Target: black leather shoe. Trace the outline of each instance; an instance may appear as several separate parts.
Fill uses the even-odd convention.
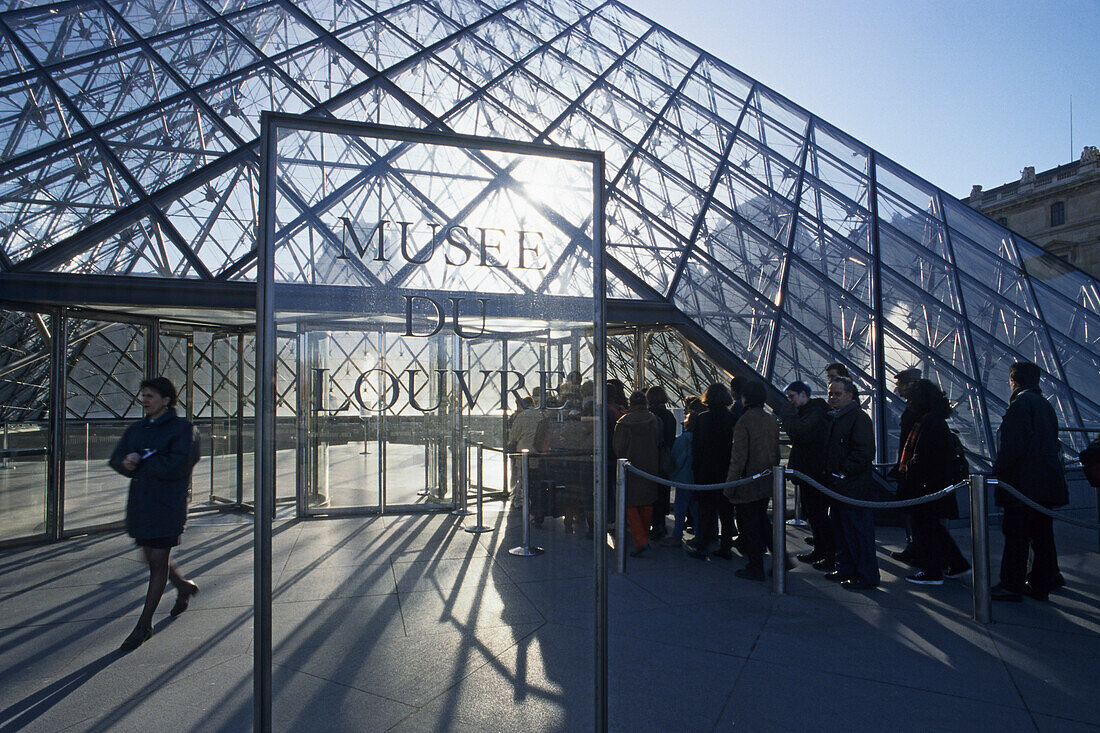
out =
[[[915,565],[916,557],[914,553],[908,549],[901,551],[893,551],[889,553],[891,557],[896,560],[911,565]]]
[[[199,590],[197,584],[191,583],[189,588],[178,591],[177,599],[170,612],[171,617],[178,616],[187,610],[190,601],[192,597],[198,594]]]
[[[686,544],[685,549],[687,556],[697,559],[705,561],[709,560],[709,555],[705,552]]]
[[[870,590],[878,587],[878,583],[871,583],[858,578],[849,578],[842,581],[840,585],[846,590],[854,591],[863,590]]]
[[[122,643],[119,648],[123,652],[129,652],[134,650],[151,637],[153,632],[151,627],[145,627],[137,626]]]
[[[1055,590],[1062,587],[1065,587],[1066,583],[1064,576],[1059,572],[1054,577],[1051,582],[1051,590]]]
[[[806,536],[803,540],[806,544],[810,546],[814,546],[815,542],[814,537],[810,536]]]
[[[813,564],[825,558],[815,551],[796,555],[796,559],[800,562],[804,563]]]
[[[853,578],[853,576],[843,573],[838,570],[834,570],[825,574],[824,577],[829,580],[835,582],[842,582]]]
[[[764,581],[765,576],[762,570],[758,570],[746,568],[740,568],[734,571],[735,576],[745,579],[757,581]]]
[[[1001,584],[991,587],[990,594],[991,599],[995,601],[1018,602],[1022,602],[1022,594],[1005,588]]]
[[[812,564],[812,567],[816,570],[826,572],[835,571],[835,563],[833,559],[825,558]]]
[[[734,556],[731,548],[720,548],[711,553],[716,557],[718,557],[727,560],[732,560]]]
[[[1048,591],[1041,590],[1029,583],[1025,584],[1024,594],[1033,599],[1044,602],[1048,601]]]

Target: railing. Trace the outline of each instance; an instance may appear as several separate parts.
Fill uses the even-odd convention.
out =
[[[683,484],[652,475],[633,466],[625,459],[619,459],[617,472],[616,521],[616,568],[619,573],[626,572],[625,531],[625,488],[627,472],[670,487],[695,491],[722,490],[751,483],[769,475],[773,475],[773,558],[772,565],[773,593],[782,595],[785,591],[786,555],[786,536],[785,527],[786,499],[785,480],[787,476],[798,479],[834,500],[852,506],[876,509],[903,509],[937,501],[965,486],[970,487],[973,570],[973,618],[982,623],[990,623],[992,619],[990,587],[991,581],[988,530],[987,489],[988,485],[998,485],[1023,504],[1040,513],[1066,523],[1100,532],[1100,521],[1090,522],[1062,515],[1031,500],[1009,484],[996,478],[975,474],[964,480],[933,493],[911,499],[891,501],[868,501],[855,499],[838,493],[799,471],[777,466],[744,479],[717,484]]]

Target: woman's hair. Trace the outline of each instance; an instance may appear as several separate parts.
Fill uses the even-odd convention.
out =
[[[919,379],[912,384],[908,402],[916,414],[922,416],[929,413],[936,413],[946,418],[953,411],[943,390],[936,384],[927,379]]]
[[[623,383],[616,379],[609,379],[606,383],[606,398],[609,403],[627,405],[627,400]]]
[[[176,407],[177,399],[177,392],[175,387],[170,380],[162,376],[155,377],[143,380],[140,384],[139,390],[148,388],[156,392],[163,398],[169,398],[168,408]]]
[[[633,409],[639,407],[643,408],[648,406],[646,393],[639,390],[632,393],[629,398],[629,407]]]
[[[656,385],[648,388],[645,392],[646,398],[650,406],[663,405],[668,402],[668,397],[666,392],[663,387]]]
[[[728,388],[721,383],[715,382],[708,386],[702,399],[703,403],[709,408],[723,407],[731,405],[733,401],[732,396]]]
[[[763,407],[766,401],[766,391],[763,384],[758,381],[747,381],[742,384],[741,391],[741,397],[745,408],[759,408]]]

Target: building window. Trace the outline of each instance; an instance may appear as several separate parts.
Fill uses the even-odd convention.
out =
[[[1053,227],[1064,225],[1066,220],[1065,213],[1065,202],[1054,202],[1050,208],[1050,225]]]

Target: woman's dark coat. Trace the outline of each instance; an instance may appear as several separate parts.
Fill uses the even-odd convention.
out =
[[[1025,389],[1021,388],[1014,391],[998,432],[998,452],[993,468],[994,474],[1034,501],[1046,507],[1056,507],[1068,504],[1069,500],[1058,434],[1057,418],[1053,408],[1043,396],[1039,387]],[[1021,506],[1020,502],[998,486],[995,493],[996,503],[1001,506]]]
[[[823,483],[825,463],[825,441],[828,428],[828,404],[820,398],[815,398],[798,408],[789,404],[784,407],[781,413],[782,426],[791,443],[787,466]]]
[[[613,444],[616,456],[627,459],[632,466],[652,475],[658,475],[660,429],[657,417],[644,407],[629,410],[615,425]],[[631,472],[627,474],[626,495],[626,506],[639,506],[652,504],[658,497],[657,484]]]
[[[913,453],[905,466],[898,466],[898,486],[896,496],[898,500],[912,499],[937,492],[953,483],[954,453],[954,441],[944,416],[932,413],[924,416],[910,426],[910,430],[918,430]],[[917,505],[906,510],[912,513],[924,513],[937,518],[957,519],[959,515],[956,493],[952,493],[933,502]]]
[[[191,471],[199,456],[199,445],[194,439],[192,425],[171,409],[155,420],[145,418],[128,426],[108,462],[118,473],[131,478],[126,511],[126,527],[129,535],[137,539],[147,539],[178,536],[182,532],[186,521],[188,491]],[[145,456],[134,471],[125,470],[123,461],[130,452]]]
[[[724,483],[728,472],[731,454],[734,419],[727,407],[712,407],[697,416],[693,442],[693,471],[696,484]]]
[[[857,500],[871,500],[873,491],[872,467],[875,454],[875,442],[873,426],[870,418],[854,400],[840,410],[830,412],[826,441],[826,484],[836,492]]]

